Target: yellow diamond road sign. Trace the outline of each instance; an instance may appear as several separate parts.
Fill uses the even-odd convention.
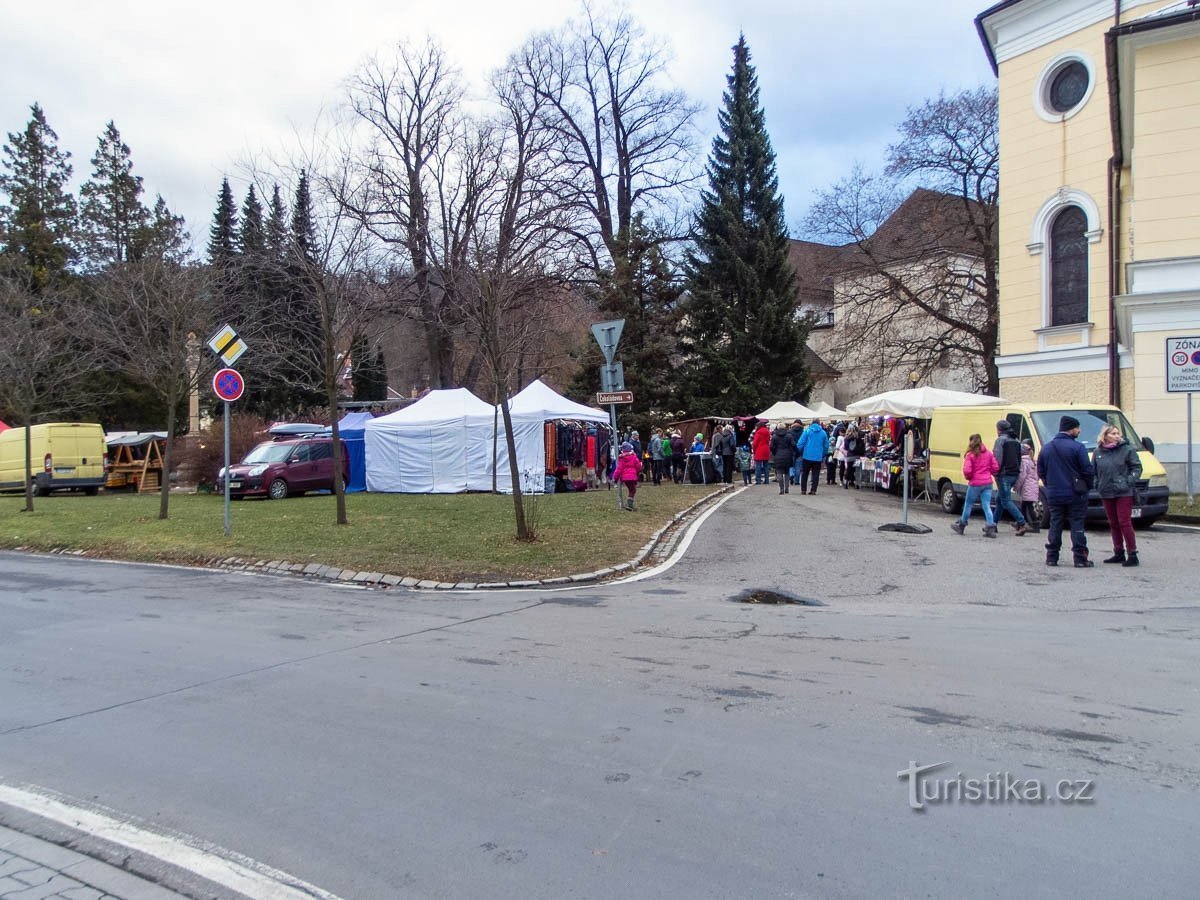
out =
[[[208,340],[207,345],[223,362],[226,366],[230,366],[243,355],[247,348],[246,344],[240,338],[231,326],[225,325],[220,329]]]

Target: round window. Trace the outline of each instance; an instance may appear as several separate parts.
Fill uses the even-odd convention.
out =
[[[1047,93],[1047,105],[1056,113],[1067,113],[1074,109],[1085,99],[1090,83],[1090,74],[1088,69],[1080,60],[1070,60],[1055,71],[1050,80]]]

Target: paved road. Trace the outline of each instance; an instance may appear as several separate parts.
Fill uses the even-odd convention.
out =
[[[564,592],[450,595],[352,589],[287,579],[0,554],[0,783],[42,788],[237,851],[347,898],[529,896],[1066,896],[1193,895],[1200,875],[1200,669],[1200,541],[1194,532],[1144,534],[1142,569],[1046,569],[1037,538],[953,536],[941,514],[927,514],[936,532],[922,537],[877,534],[873,526],[897,517],[888,500],[838,490],[781,497],[769,486],[742,491],[709,518],[677,566],[650,580]],[[1044,782],[1092,782],[1095,801],[1080,804],[934,803],[910,810],[908,780],[896,777],[912,763],[951,763],[926,778],[973,779],[997,772]],[[753,588],[789,590],[825,606],[745,605],[733,598]]]

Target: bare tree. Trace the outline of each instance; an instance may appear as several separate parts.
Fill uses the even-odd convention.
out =
[[[179,406],[213,369],[199,358],[200,341],[214,328],[215,299],[210,272],[200,267],[184,265],[163,257],[150,257],[139,261],[114,264],[96,278],[94,299],[87,317],[97,343],[113,358],[115,366],[150,387],[166,405],[166,441],[160,490],[159,520],[169,518],[170,473],[173,467]]]
[[[838,346],[830,361],[842,365],[867,352],[889,368],[911,369],[921,375],[954,366],[973,372],[973,387],[998,394],[996,359],[998,348],[997,213],[997,107],[995,90],[982,88],[948,97],[943,95],[911,109],[900,127],[901,140],[889,148],[889,165],[881,177],[857,169],[828,191],[821,192],[803,227],[811,235],[843,246],[835,265],[835,326]]]
[[[20,266],[6,266],[0,273],[0,335],[4,335],[4,351],[0,355],[0,409],[25,426],[25,511],[34,511],[34,483],[31,454],[31,428],[39,419],[67,413],[98,401],[93,374],[108,367],[109,361],[102,346],[81,335],[80,321],[85,309],[77,293],[68,288],[39,286],[31,272]]]

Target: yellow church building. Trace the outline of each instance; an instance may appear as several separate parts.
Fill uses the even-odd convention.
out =
[[[999,199],[1000,355],[997,361],[1003,396],[1012,401],[1112,402],[1123,406],[1141,434],[1151,436],[1177,490],[1186,480],[1186,394],[1167,393],[1167,338],[1200,336],[1200,1],[1181,0],[1005,0],[980,13],[975,23],[999,82]]]

